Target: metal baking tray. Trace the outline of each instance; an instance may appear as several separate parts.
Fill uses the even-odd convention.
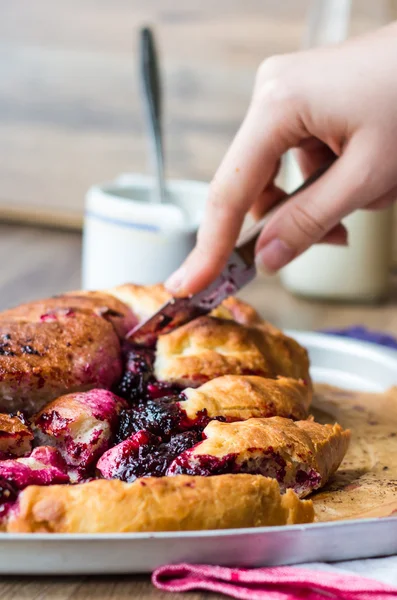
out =
[[[337,561],[397,554],[397,518],[355,520],[277,527],[269,527],[215,531],[148,533],[59,535],[55,534],[0,534],[0,574],[34,575],[137,573],[150,572],[161,564],[181,562],[203,563],[252,567],[320,561]],[[315,381],[354,390],[381,392],[397,384],[397,352],[369,344],[321,334],[291,331],[290,334],[309,350],[312,367],[312,376]]]

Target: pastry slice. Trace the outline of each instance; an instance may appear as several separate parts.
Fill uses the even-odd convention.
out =
[[[39,413],[32,420],[35,436],[40,444],[56,446],[68,467],[71,481],[75,482],[87,477],[99,456],[108,449],[113,439],[118,422],[118,415],[126,403],[108,390],[96,389],[87,392],[71,394],[60,397],[49,404]]]
[[[33,322],[49,319],[54,312],[65,310],[90,311],[98,316],[111,323],[119,337],[123,338],[129,330],[137,324],[138,319],[134,314],[129,307],[113,295],[97,291],[75,291],[45,299],[22,304],[14,308],[5,311],[1,313],[0,318],[7,320],[21,320]]]
[[[66,466],[59,452],[54,447],[36,447],[28,457],[19,458],[0,461],[0,480],[4,480],[16,489],[19,490],[31,485],[37,485],[44,486],[52,484],[69,483],[69,478],[67,472]]]
[[[230,423],[211,421],[203,431],[204,440],[192,448],[187,450],[175,459],[168,468],[167,475],[185,474],[204,477],[226,473],[244,473],[259,474],[276,479],[280,485],[281,491],[291,487],[301,498],[324,485],[339,466],[347,450],[350,437],[349,431],[343,431],[339,425],[322,425],[309,420],[296,422],[280,417],[274,417],[267,419],[249,419],[245,421]]]
[[[269,331],[265,328],[254,326],[250,327],[242,325],[232,320],[204,316],[182,326],[166,335],[160,336],[157,342],[154,374],[157,380],[170,382],[185,387],[196,387],[207,381],[226,374],[245,375],[256,375],[273,378],[283,376],[305,381],[310,387],[309,364],[307,352],[294,340],[278,332]]]
[[[28,321],[30,315],[10,317],[0,313],[0,411],[7,413],[21,411],[29,416],[40,410],[48,402],[63,394],[95,388],[110,388],[120,379],[122,370],[120,343],[112,325],[92,311],[79,309],[60,309],[40,314]]]
[[[237,475],[223,475],[209,478],[184,476],[140,479],[131,484],[115,481],[98,480],[84,484],[46,487],[31,486],[20,494],[17,506],[9,513],[7,532],[29,533],[40,532],[75,533],[106,533],[201,530],[268,526],[312,522],[314,517],[312,501],[302,501],[290,490],[281,496],[277,481],[260,476],[241,474]]]
[[[179,402],[179,407],[190,421],[195,422],[204,412],[210,420],[221,416],[227,421],[245,420],[254,417],[265,417],[280,416],[297,420],[307,418],[311,399],[311,389],[305,382],[291,378],[281,377],[274,379],[269,379],[257,376],[247,376],[227,375],[212,380],[197,388],[189,388],[184,390],[182,395],[186,400]]]
[[[121,441],[140,430],[145,430],[164,439],[181,432],[193,429],[203,429],[211,420],[216,419],[229,422],[258,417],[282,416],[298,420],[307,417],[311,399],[311,390],[304,382],[288,378],[268,379],[257,376],[247,376],[227,375],[210,381],[197,388],[187,388],[182,393],[155,400],[149,399],[121,412],[117,441]]]
[[[33,436],[33,434],[23,418],[22,414],[16,415],[0,414],[0,459],[2,458],[19,457],[27,454],[31,451]]]
[[[7,519],[13,510],[20,491],[29,486],[35,485],[42,486],[48,486],[52,484],[65,484],[70,482],[67,472],[66,465],[57,450],[51,447],[36,447],[28,457],[12,459],[8,459],[0,461],[0,531],[4,531]]]

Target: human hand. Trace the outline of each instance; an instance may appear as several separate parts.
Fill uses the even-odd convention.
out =
[[[387,27],[337,46],[278,56],[265,60],[258,71],[252,99],[246,116],[211,184],[204,220],[199,231],[197,245],[180,269],[165,283],[171,292],[181,296],[201,290],[217,277],[234,247],[245,215],[249,211],[259,219],[286,194],[274,184],[282,155],[293,147],[299,164],[305,178],[331,160],[338,158],[323,176],[307,189],[301,192],[275,212],[263,228],[256,247],[256,257],[258,268],[267,272],[275,272],[315,243],[323,242],[341,244],[347,244],[347,233],[340,220],[358,208],[376,209],[388,206],[397,196],[397,48],[397,22]]]

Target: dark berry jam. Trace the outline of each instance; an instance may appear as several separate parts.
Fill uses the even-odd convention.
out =
[[[190,431],[175,435],[167,442],[163,442],[157,437],[149,433],[142,440],[144,443],[138,447],[131,454],[122,456],[112,473],[112,477],[127,482],[131,482],[140,477],[148,476],[161,477],[165,475],[168,468],[172,461],[180,454],[201,441],[201,433],[197,431]]]
[[[120,416],[119,427],[116,436],[116,443],[121,442],[133,434],[143,429],[164,440],[168,439],[172,435],[182,432],[181,424],[185,413],[180,409],[177,397],[167,397],[156,400],[149,400],[145,403],[131,408],[122,410]]]
[[[55,410],[53,410],[49,412],[43,412],[36,420],[36,426],[45,431],[51,429],[52,433],[55,437],[66,430],[68,425],[73,419],[61,416],[59,412]]]
[[[0,477],[0,505],[15,501],[17,497],[18,493],[17,489],[6,479],[4,477]]]
[[[317,489],[321,483],[321,478],[320,474],[313,469],[304,470],[300,468],[296,473],[295,479],[296,483],[295,489],[297,492],[302,491]]]
[[[219,475],[229,473],[236,473],[240,472],[239,466],[236,463],[236,454],[232,453],[220,458],[208,455],[200,455],[191,460],[191,455],[187,452],[186,454],[176,457],[171,466],[167,474],[170,475],[176,475],[181,474],[206,477],[215,475]]]
[[[158,382],[154,376],[153,372],[154,364],[154,350],[145,348],[138,348],[129,344],[124,346],[123,350],[125,366],[124,374],[118,384],[114,389],[115,394],[127,400],[130,404],[134,405],[144,403],[148,400],[164,397],[179,392],[179,387],[162,382]]]
[[[243,473],[256,474],[274,478],[281,484],[285,480],[286,464],[282,457],[271,449],[263,454],[258,454],[257,449],[253,448],[248,451],[254,455],[248,456],[244,461],[238,460],[238,454],[232,453],[219,457],[201,454],[194,454],[189,450],[176,458],[170,466],[167,475],[173,475],[181,474],[207,476],[219,475],[229,473]]]

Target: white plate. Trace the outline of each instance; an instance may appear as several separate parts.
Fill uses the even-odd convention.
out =
[[[250,567],[316,561],[331,561],[397,554],[397,518],[386,518],[315,524],[216,531],[163,533],[75,535],[43,534],[0,534],[0,574],[97,574],[150,572],[158,566],[166,563],[187,562],[245,566]],[[357,390],[373,392],[383,391],[397,383],[397,352],[369,344],[321,334],[300,332],[288,332],[309,350],[312,367],[312,375],[315,381]]]

